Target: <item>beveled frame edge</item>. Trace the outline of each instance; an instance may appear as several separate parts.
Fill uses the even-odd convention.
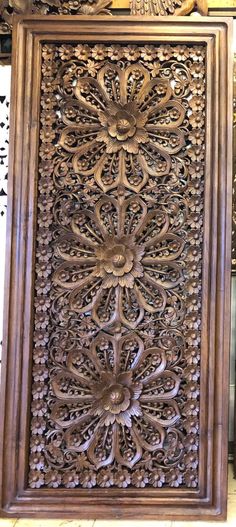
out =
[[[227,482],[227,409],[221,405],[227,396],[228,389],[223,382],[228,376],[230,320],[227,316],[229,309],[231,262],[230,246],[231,236],[232,109],[230,102],[232,93],[232,62],[230,46],[232,35],[232,23],[231,19],[171,17],[171,34],[169,17],[160,19],[148,17],[143,20],[138,17],[65,17],[32,15],[25,17],[17,17],[14,29],[14,55],[10,131],[10,163],[7,254],[5,296],[4,347],[2,371],[2,421],[0,474],[2,474],[1,503],[3,517],[28,517],[95,518],[184,520],[199,519],[223,520],[226,516]],[[135,498],[136,492],[123,492],[112,489],[112,493],[81,491],[60,489],[58,499],[50,489],[35,490],[26,488],[24,459],[27,453],[27,436],[29,392],[30,387],[29,348],[31,337],[31,302],[27,303],[26,292],[31,290],[33,277],[28,268],[33,254],[33,234],[36,222],[34,207],[35,183],[29,175],[35,172],[36,147],[38,130],[37,97],[35,86],[39,86],[40,61],[39,56],[40,41],[57,39],[78,39],[78,29],[80,39],[93,40],[99,36],[108,42],[117,30],[119,40],[130,37],[131,41],[149,39],[164,40],[169,33],[173,40],[193,42],[208,42],[210,52],[208,56],[208,68],[212,67],[212,77],[208,82],[207,90],[215,95],[215,105],[222,110],[213,112],[213,99],[208,109],[215,135],[208,128],[207,173],[206,192],[213,195],[212,210],[206,214],[205,227],[210,246],[205,242],[204,252],[213,257],[213,264],[209,259],[204,279],[207,289],[213,297],[205,313],[210,322],[209,346],[210,356],[208,361],[208,348],[204,351],[205,376],[208,380],[208,391],[205,395],[207,402],[209,393],[215,402],[214,410],[208,406],[203,418],[207,420],[206,457],[206,473],[202,477],[202,491],[166,491],[164,496],[155,497],[153,491],[143,492],[139,488],[137,504]],[[213,252],[210,234],[220,240]],[[214,364],[218,364],[214,372],[220,375],[218,382],[213,375]],[[215,232],[210,233],[211,219],[215,227]],[[22,317],[19,306],[23,307],[25,326]],[[68,32],[60,33],[67,24]],[[224,97],[228,85],[229,98]],[[20,217],[24,218],[23,225],[18,222]],[[15,326],[9,331],[12,319]],[[158,27],[158,38],[155,34]]]

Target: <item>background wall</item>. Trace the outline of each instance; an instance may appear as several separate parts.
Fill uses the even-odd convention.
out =
[[[9,111],[10,89],[10,84],[11,66],[0,66],[0,361],[1,359],[2,329],[3,303],[4,274],[5,260],[5,249],[6,227],[7,190],[8,164],[8,148],[9,126]]]

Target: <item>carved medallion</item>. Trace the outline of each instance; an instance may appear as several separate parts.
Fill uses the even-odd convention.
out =
[[[203,46],[169,45],[123,46],[46,44],[42,50],[41,139],[38,190],[37,256],[35,290],[35,319],[31,453],[29,483],[31,487],[120,487],[198,487],[198,439],[201,283],[205,85],[205,50]]]

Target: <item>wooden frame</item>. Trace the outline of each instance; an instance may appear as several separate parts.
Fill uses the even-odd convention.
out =
[[[164,19],[125,17],[45,17],[30,16],[17,19],[14,29],[13,77],[11,110],[10,167],[9,187],[7,261],[4,349],[1,406],[2,415],[1,438],[1,504],[3,517],[41,517],[142,519],[191,520],[223,520],[226,516],[227,488],[227,437],[228,415],[225,403],[228,399],[229,321],[231,256],[231,192],[232,116],[232,63],[229,44],[231,36],[231,20],[182,18]],[[32,304],[36,218],[36,188],[34,175],[37,171],[37,152],[39,117],[40,49],[42,43],[60,40],[65,42],[82,41],[111,42],[174,41],[178,43],[201,43],[207,46],[207,120],[204,241],[201,384],[200,454],[199,489],[127,489],[94,490],[72,489],[30,489],[27,485],[27,463],[29,435],[29,414],[31,379]]]

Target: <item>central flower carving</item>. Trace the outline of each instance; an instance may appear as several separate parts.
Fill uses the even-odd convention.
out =
[[[144,349],[143,342],[134,332],[122,337],[114,337],[102,332],[93,341],[89,349],[77,348],[77,342],[69,339],[66,363],[62,369],[57,363],[52,383],[54,398],[51,417],[63,432],[67,451],[86,452],[88,458],[97,468],[108,465],[115,459],[120,464],[131,467],[141,458],[143,451],[152,452],[163,448],[167,430],[178,421],[180,414],[178,406],[174,399],[179,390],[180,380],[176,373],[168,369],[166,355],[167,345],[177,345],[174,338],[163,335],[158,347]],[[65,353],[65,342],[63,349]]]
[[[162,77],[151,79],[148,70],[142,65],[131,65],[123,69],[114,64],[107,64],[100,69],[97,75],[97,79],[85,77],[79,78],[74,89],[74,97],[68,97],[62,111],[62,117],[65,127],[61,133],[59,143],[64,150],[71,155],[73,170],[81,176],[92,176],[104,192],[122,185],[136,192],[140,191],[150,176],[157,177],[167,175],[171,168],[171,156],[179,152],[185,144],[184,131],[181,127],[185,116],[185,110],[181,103],[173,98],[173,91],[168,80]]]
[[[114,423],[115,421],[125,425],[127,417],[127,413],[126,410],[128,410],[129,416],[141,414],[139,403],[137,402],[142,390],[142,385],[138,383],[132,383],[132,372],[126,372],[115,376],[109,373],[101,373],[101,382],[93,384],[91,388],[96,400],[95,401],[91,409],[91,413],[94,415],[102,415],[106,413],[105,425]]]
[[[112,137],[116,137],[119,141],[126,141],[127,138],[131,137],[135,134],[136,130],[136,121],[135,117],[129,114],[124,110],[123,112],[121,111],[116,113],[115,117],[108,118],[109,129],[109,133]]]
[[[142,257],[144,253],[144,248],[135,246],[135,239],[131,236],[124,236],[120,238],[117,237],[113,238],[110,237],[106,238],[104,245],[94,250],[98,261],[96,275],[100,276],[104,279],[103,284],[104,287],[108,286],[109,287],[119,285],[129,287],[133,286],[134,277],[141,277],[143,274],[143,269],[140,263]]]
[[[138,153],[139,145],[140,142],[144,143],[148,141],[148,135],[144,128],[143,128],[147,120],[147,116],[138,111],[137,103],[131,102],[122,106],[122,105],[113,103],[109,105],[109,111],[100,113],[99,118],[104,130],[98,131],[97,140],[104,141],[107,145],[109,152],[117,152],[120,148],[131,153]]]
[[[150,313],[163,312],[167,303],[168,290],[174,290],[182,280],[182,268],[178,258],[184,249],[184,242],[176,233],[176,229],[172,232],[170,226],[170,219],[167,213],[160,209],[148,212],[146,206],[140,197],[131,197],[120,204],[114,198],[104,197],[97,204],[94,212],[88,211],[81,211],[72,215],[70,230],[64,229],[58,241],[57,253],[60,260],[53,277],[55,283],[68,292],[71,309],[82,314],[91,310],[93,319],[101,327],[106,327],[113,324],[123,324],[134,329],[143,317],[145,311]]]

